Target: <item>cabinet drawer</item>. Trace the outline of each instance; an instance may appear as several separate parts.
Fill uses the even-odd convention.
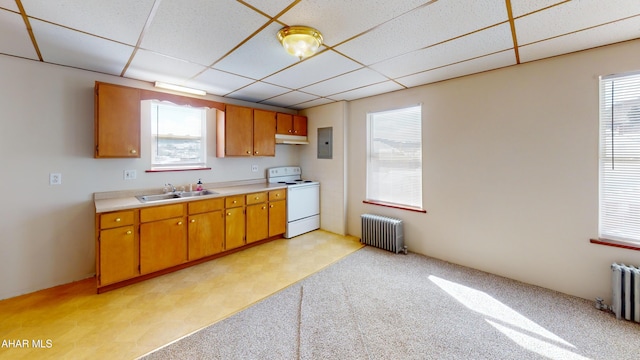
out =
[[[269,192],[269,201],[282,200],[286,198],[286,189],[281,189],[279,190],[274,190]]]
[[[182,217],[184,214],[184,204],[172,204],[174,205],[169,205],[154,207],[144,208],[140,209],[140,222],[147,222],[178,217]]]
[[[245,196],[243,195],[239,195],[235,196],[225,197],[225,207],[227,208],[231,208],[241,206],[245,205],[244,204],[244,200]]]
[[[109,213],[101,214],[100,219],[100,229],[106,229],[113,228],[128,225],[132,225],[134,222],[134,210],[127,211],[121,211]]]
[[[267,198],[267,193],[265,192],[260,192],[262,193],[257,193],[247,194],[246,197],[246,204],[248,205],[265,202]]]
[[[213,199],[200,201],[188,202],[188,210],[189,214],[195,214],[219,210],[224,208],[224,199],[222,198]]]

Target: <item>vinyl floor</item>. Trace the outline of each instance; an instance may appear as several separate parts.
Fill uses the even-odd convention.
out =
[[[0,301],[0,359],[133,359],[223,319],[328,266],[362,247],[358,239],[318,230],[290,239],[279,239],[192,267],[102,294],[96,294],[95,279],[91,278],[13,298]]]

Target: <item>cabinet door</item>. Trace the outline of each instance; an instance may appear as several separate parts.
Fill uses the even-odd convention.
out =
[[[114,283],[135,277],[139,274],[138,263],[139,256],[136,238],[133,225],[124,227],[114,228],[100,231],[99,250],[99,285],[102,286]]]
[[[225,250],[233,249],[245,245],[245,215],[243,207],[236,207],[238,208],[226,209],[225,228]]]
[[[277,123],[276,130],[277,134],[289,135],[293,135],[293,115],[289,114],[281,113],[277,113]]]
[[[269,211],[266,203],[261,203],[247,206],[246,211],[247,233],[246,238],[246,242],[249,243],[261,240],[268,238],[269,232]]]
[[[210,212],[189,216],[188,229],[188,259],[192,260],[219,253],[224,250],[224,221],[223,210]]]
[[[145,223],[140,225],[140,258],[141,274],[145,274],[171,267],[182,263],[187,260],[187,248],[186,227],[183,217]]]
[[[269,203],[269,237],[286,233],[286,201],[281,200],[279,201],[273,201]]]
[[[104,83],[96,82],[95,95],[95,158],[140,158],[140,90],[138,89]]]
[[[252,156],[253,152],[253,109],[250,108],[227,105],[225,112],[225,154],[229,156]]]
[[[253,142],[253,156],[275,156],[275,146],[276,124],[276,112],[254,109],[253,130],[254,137]]]
[[[303,116],[295,115],[293,117],[293,134],[295,135],[302,136],[306,136],[307,134],[307,117]]]

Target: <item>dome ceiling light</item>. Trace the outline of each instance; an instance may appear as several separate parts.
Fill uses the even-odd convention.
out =
[[[277,37],[287,52],[292,55],[297,57],[301,60],[304,58],[314,55],[322,44],[323,40],[322,34],[317,30],[313,28],[305,26],[290,26],[282,29],[278,32]]]

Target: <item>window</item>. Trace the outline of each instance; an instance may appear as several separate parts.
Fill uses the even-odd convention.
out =
[[[151,166],[153,170],[193,169],[206,167],[206,121],[207,109],[181,106],[153,101],[151,105]]]
[[[640,244],[640,73],[602,77],[600,83],[600,203],[599,236],[603,239],[630,241]]]
[[[368,136],[366,196],[368,201],[394,204],[403,207],[422,208],[422,152],[421,129],[421,105],[406,108],[368,114],[367,125]]]

